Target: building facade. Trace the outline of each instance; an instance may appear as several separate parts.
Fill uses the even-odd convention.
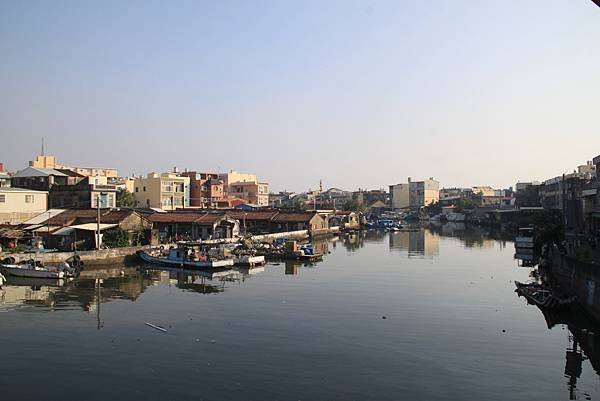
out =
[[[408,179],[408,183],[404,184],[390,185],[390,191],[391,203],[393,209],[418,208],[430,205],[439,201],[439,182],[435,180],[431,176],[428,180],[418,181],[412,181],[410,177]]]
[[[65,169],[73,171],[84,176],[96,176],[111,177],[115,178],[118,177],[118,170],[113,168],[82,167],[75,167],[63,166],[58,163],[56,157],[51,155],[42,155],[44,154],[36,156],[36,159],[29,162],[30,167],[50,169]]]
[[[48,202],[50,208],[95,208],[99,206],[102,208],[112,208],[116,207],[116,202],[117,186],[109,184],[106,176],[97,176],[95,177],[83,177],[78,183],[71,185],[55,185],[50,189]]]
[[[243,199],[249,203],[261,207],[269,206],[269,183],[251,182],[237,182],[230,184],[228,196]]]
[[[219,202],[224,198],[224,184],[217,173],[212,173],[191,171],[187,171],[180,174],[190,178],[190,207],[214,208],[218,207]]]
[[[9,224],[14,225],[19,224],[47,210],[48,200],[48,192],[19,188],[6,188],[0,188],[0,224]]]
[[[145,177],[139,177],[135,179],[135,188],[133,194],[137,207],[159,208],[165,210],[173,210],[190,206],[190,178],[176,173],[150,173]]]

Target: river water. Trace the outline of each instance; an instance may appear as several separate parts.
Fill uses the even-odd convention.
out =
[[[543,400],[600,399],[600,381],[596,369],[600,344],[595,340],[594,325],[576,312],[566,318],[548,322],[540,310],[515,294],[514,280],[529,281],[537,270],[518,266],[513,243],[493,239],[484,232],[448,224],[441,228],[392,233],[370,232],[344,239],[316,244],[328,253],[322,262],[307,266],[294,262],[269,264],[262,269],[226,271],[204,276],[191,276],[175,272],[116,266],[109,269],[85,270],[78,280],[66,283],[13,280],[0,291],[0,396],[2,400],[350,400]],[[164,328],[166,332],[150,327],[147,322]]]

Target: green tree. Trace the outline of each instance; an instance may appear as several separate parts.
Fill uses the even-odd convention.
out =
[[[116,228],[105,232],[103,236],[103,243],[111,248],[119,248],[126,247],[130,246],[130,241],[128,233],[120,228]]]
[[[134,207],[135,205],[135,200],[132,193],[130,192],[126,189],[120,189],[117,191],[116,202],[117,207]]]

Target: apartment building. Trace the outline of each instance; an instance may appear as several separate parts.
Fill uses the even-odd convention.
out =
[[[173,210],[190,206],[190,178],[176,173],[150,173],[145,177],[139,177],[135,178],[133,195],[138,207],[142,207],[159,208],[165,210]]]
[[[412,181],[410,177],[408,179],[408,183],[404,183],[390,186],[390,195],[392,208],[399,209],[411,208],[412,209],[426,206],[439,201],[439,182],[430,177],[429,179],[421,181]]]

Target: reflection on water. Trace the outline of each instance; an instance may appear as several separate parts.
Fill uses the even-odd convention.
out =
[[[426,257],[430,258],[439,255],[439,235],[429,230],[419,229],[412,229],[410,230],[404,230],[390,233],[389,238],[389,246],[391,250],[398,250],[405,253],[410,257]]]
[[[164,285],[173,286],[182,290],[205,294],[214,294],[223,292],[228,282],[242,283],[249,277],[264,271],[264,267],[248,268],[222,269],[209,272],[162,268],[147,265],[136,268],[130,267],[99,269],[90,269],[84,270],[79,278],[71,281],[24,278],[9,276],[7,283],[0,291],[0,310],[13,309],[20,306],[38,306],[49,307],[53,310],[64,310],[79,309],[92,312],[96,310],[98,303],[102,303],[117,299],[136,301],[149,286]]]
[[[12,376],[0,375],[0,383],[10,399],[24,391],[23,400],[40,394],[27,385],[32,363],[49,370],[56,366],[73,378],[68,385],[80,391],[97,386],[95,380],[110,382],[129,400],[166,399],[344,399],[348,400],[445,399],[484,400],[588,399],[600,397],[600,328],[594,318],[600,318],[600,276],[594,271],[577,271],[562,265],[555,269],[517,268],[509,242],[499,234],[455,223],[393,232],[369,231],[313,243],[316,250],[325,254],[324,261],[310,264],[290,260],[257,268],[236,268],[204,272],[146,266],[87,269],[72,282],[11,278],[0,293],[0,335],[10,336],[17,346],[3,351],[3,361],[14,369]],[[529,275],[566,295],[576,295],[585,309],[559,313],[535,308],[514,295],[514,280],[527,281]],[[56,357],[73,350],[63,339],[77,332],[78,353],[67,359]],[[115,366],[127,366],[137,364],[126,379],[112,373]],[[117,399],[109,386],[89,399]],[[146,321],[167,327],[168,333],[157,333],[143,325]],[[198,388],[186,384],[204,380],[215,385]],[[40,339],[36,333],[41,328],[55,341]],[[44,385],[44,378],[35,376]]]

